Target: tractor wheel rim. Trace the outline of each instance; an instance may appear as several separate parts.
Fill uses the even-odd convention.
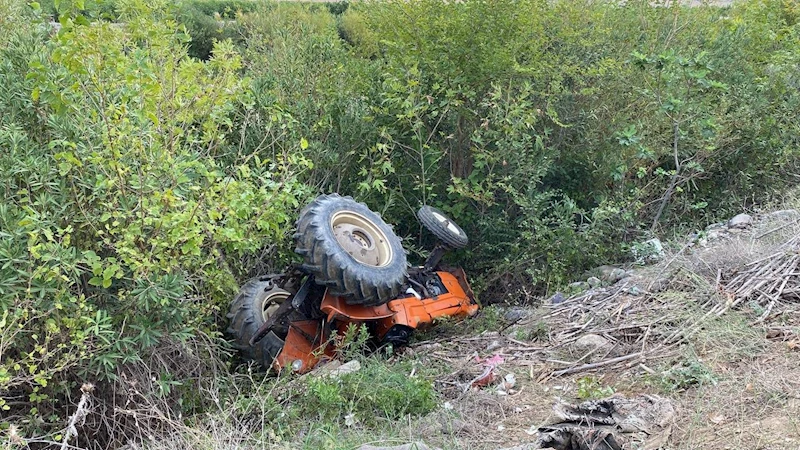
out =
[[[261,308],[263,321],[267,322],[272,315],[277,311],[280,306],[291,294],[287,291],[279,290],[268,294],[267,294],[262,301],[262,306]]]
[[[442,224],[446,226],[446,228],[454,234],[460,236],[461,232],[457,226],[448,218],[436,212],[432,212],[432,214],[435,218],[438,221]]]
[[[380,267],[388,265],[392,260],[393,252],[386,234],[372,221],[360,214],[350,211],[342,211],[335,213],[331,219],[331,226],[336,240],[340,247],[358,262],[369,266]]]

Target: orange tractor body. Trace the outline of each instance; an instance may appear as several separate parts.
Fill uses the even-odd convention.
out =
[[[293,371],[303,373],[313,369],[319,362],[335,357],[335,348],[329,331],[324,322],[337,324],[336,331],[343,333],[347,327],[353,324],[371,324],[379,341],[385,341],[388,334],[397,329],[409,331],[423,329],[432,324],[435,319],[447,317],[461,318],[475,315],[479,307],[462,269],[457,268],[450,271],[438,271],[436,274],[447,291],[433,298],[418,298],[413,295],[376,306],[352,305],[347,303],[344,298],[331,295],[326,292],[321,303],[320,310],[327,315],[323,320],[304,320],[290,323],[289,329],[283,349],[273,363],[273,368],[279,371],[284,368],[291,367]]]
[[[466,247],[468,240],[466,234],[441,211],[430,206],[422,206],[417,214],[418,219],[438,240],[423,266],[409,268],[401,241],[379,215],[351,198],[334,194],[319,196],[300,212],[294,237],[296,245],[295,252],[303,257],[303,263],[293,265],[286,273],[266,275],[248,280],[234,299],[227,316],[230,320],[228,332],[242,357],[278,371],[287,369],[303,374],[336,355],[336,347],[352,326],[366,327],[372,344],[399,346],[406,344],[414,330],[422,329],[445,317],[465,317],[475,315],[479,306],[461,268],[448,268],[440,263],[447,251]]]

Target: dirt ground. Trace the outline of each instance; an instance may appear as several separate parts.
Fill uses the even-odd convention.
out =
[[[745,228],[711,227],[685,243],[679,243],[654,266],[631,268],[624,279],[534,308],[496,308],[473,320],[491,323],[479,334],[459,334],[457,324],[449,331],[416,343],[405,357],[414,357],[422,364],[441,364],[450,370],[435,381],[446,406],[412,427],[417,436],[424,436],[426,443],[443,448],[478,449],[538,448],[539,426],[552,421],[553,406],[561,401],[576,404],[588,399],[615,396],[657,395],[669,399],[675,411],[668,432],[668,444],[656,448],[676,450],[703,449],[800,449],[800,305],[793,296],[770,295],[776,302],[760,304],[758,295],[737,300],[724,284],[765,255],[786,250],[791,257],[797,250],[780,247],[800,233],[799,216],[789,214],[789,218],[756,219]],[[486,387],[468,387],[492,356],[503,359],[494,371],[498,380],[514,374],[514,387],[504,390],[498,381]],[[600,336],[597,352],[578,345],[586,334]],[[786,285],[800,284],[799,272],[788,272]]]

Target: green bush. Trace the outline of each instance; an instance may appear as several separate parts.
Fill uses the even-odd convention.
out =
[[[247,79],[240,78],[241,60],[229,41],[217,44],[208,63],[186,57],[186,38],[162,3],[120,2],[121,19],[127,26],[65,19],[62,30],[50,38],[38,24],[18,31],[4,47],[0,73],[7,95],[0,102],[0,171],[5,194],[0,203],[2,242],[0,249],[0,310],[0,391],[3,420],[24,426],[26,433],[47,433],[56,427],[77,379],[97,384],[96,395],[109,396],[134,379],[141,402],[164,397],[176,414],[203,406],[198,387],[212,379],[205,370],[217,370],[216,353],[221,354],[216,323],[248,267],[243,265],[277,243],[283,248],[296,210],[308,193],[297,177],[307,165],[300,153],[273,153],[270,145],[251,153],[227,138],[237,126],[247,127],[247,122],[232,122],[233,113],[253,108]],[[274,120],[276,126],[291,127],[289,116]]]
[[[675,226],[699,226],[736,212],[760,193],[768,195],[791,181],[797,158],[796,125],[790,118],[797,109],[796,77],[797,53],[796,7],[788,1],[746,1],[733,8],[658,6],[639,1],[622,6],[611,2],[476,1],[443,3],[433,0],[352,4],[339,19],[338,32],[347,42],[337,39],[331,17],[309,6],[287,6],[251,15],[245,36],[249,72],[259,87],[257,95],[276,100],[298,120],[310,145],[305,153],[316,165],[308,182],[325,190],[351,193],[386,215],[419,248],[425,241],[412,212],[422,204],[434,204],[455,216],[472,238],[472,246],[455,257],[468,262],[485,299],[502,298],[522,284],[536,284],[540,291],[566,282],[589,267],[624,257],[628,243]]]
[[[188,51],[189,55],[207,61],[211,56],[215,42],[223,41],[227,39],[238,41],[242,32],[236,20],[238,14],[249,12],[254,9],[256,3],[251,1],[223,0],[200,0],[198,1],[188,1],[180,3],[177,8],[176,18],[186,29],[191,38]]]

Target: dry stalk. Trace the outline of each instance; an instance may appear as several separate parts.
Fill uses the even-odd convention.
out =
[[[77,437],[78,432],[77,431],[76,425],[83,425],[87,415],[91,408],[91,393],[94,389],[94,385],[90,383],[84,383],[81,388],[82,394],[74,414],[70,418],[61,445],[61,450],[65,450],[70,447],[68,441],[73,437]]]

